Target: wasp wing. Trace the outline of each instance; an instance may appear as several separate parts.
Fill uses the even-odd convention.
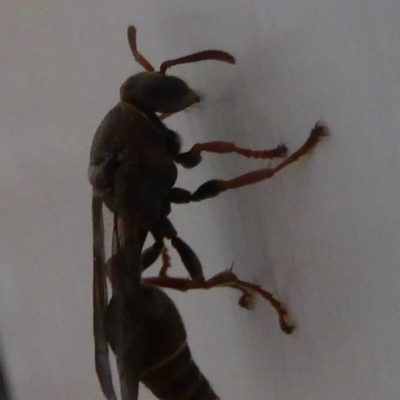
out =
[[[140,251],[141,247],[134,233],[134,222],[128,217],[129,213],[115,211],[114,216],[113,240],[111,264],[111,279],[113,291],[113,296],[107,310],[106,317],[106,327],[107,339],[115,353],[120,382],[122,400],[137,400],[138,396],[140,375],[142,370],[144,350],[144,329],[142,319],[142,314],[140,290]]]
[[[102,208],[102,199],[93,192],[92,199],[92,218],[93,240],[93,327],[95,347],[95,361],[96,371],[103,393],[108,400],[116,400],[117,398],[113,387],[108,346],[104,328],[104,318],[108,300],[105,266],[104,237],[104,226]]]

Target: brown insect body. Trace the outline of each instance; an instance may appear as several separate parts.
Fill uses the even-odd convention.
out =
[[[146,115],[130,104],[125,102],[120,102],[105,118],[95,135],[92,148],[90,174],[90,179],[97,192],[111,211],[128,210],[137,220],[136,226],[146,234],[161,214],[161,208],[176,180],[177,170],[174,160],[168,150],[168,131],[160,124],[157,130]]]
[[[100,198],[114,214],[114,254],[120,254],[119,282],[118,289],[113,290],[115,296],[120,297],[118,315],[128,315],[125,302],[130,302],[130,312],[136,307],[135,318],[120,325],[119,340],[121,347],[116,352],[120,377],[127,387],[121,386],[123,399],[136,399],[138,376],[142,362],[140,354],[145,338],[142,326],[140,307],[142,303],[138,289],[141,275],[140,260],[144,242],[149,231],[161,216],[163,206],[170,191],[176,180],[177,170],[172,157],[168,152],[166,130],[156,129],[145,114],[126,102],[120,102],[106,117],[96,133],[93,144],[91,157],[90,180],[94,187],[94,194]],[[99,372],[100,380],[103,384],[108,380],[103,377],[110,372]],[[108,399],[115,399],[115,395],[102,387]],[[105,303],[102,310],[94,310],[103,315]],[[134,376],[127,378],[131,372]],[[99,326],[95,331],[103,329]],[[133,350],[135,343],[137,351]]]
[[[140,290],[142,302],[142,319],[145,341],[143,356],[143,366],[139,376],[141,381],[158,399],[188,400],[192,399],[205,400],[215,400],[219,398],[213,391],[209,383],[193,360],[187,342],[185,327],[179,312],[171,299],[161,290],[153,286],[142,284]],[[113,350],[118,346],[115,334],[118,323],[115,319],[117,312],[115,312],[115,299],[112,298],[106,312],[105,321],[105,326],[107,338]]]
[[[107,341],[111,343],[116,356],[121,388],[121,400],[138,400],[138,384],[141,379],[158,395],[162,395],[158,379],[165,379],[169,386],[172,382],[166,370],[162,369],[157,379],[145,375],[158,359],[174,350],[173,329],[185,333],[180,317],[170,300],[155,289],[144,289],[141,283],[142,270],[152,264],[164,250],[164,239],[169,239],[179,255],[191,278],[191,282],[170,280],[163,265],[161,277],[153,284],[180,290],[205,289],[216,286],[226,286],[241,290],[245,296],[241,304],[246,306],[249,292],[258,291],[278,312],[281,328],[288,334],[293,328],[285,322],[286,310],[271,294],[228,273],[216,276],[216,281],[205,281],[201,264],[193,250],[180,238],[168,218],[172,203],[196,202],[216,196],[224,191],[241,187],[266,180],[311,150],[328,131],[317,123],[303,146],[275,167],[263,168],[229,180],[210,180],[193,192],[174,186],[177,176],[177,163],[190,169],[201,162],[201,152],[234,153],[250,158],[270,159],[287,155],[287,148],[282,144],[271,150],[256,151],[238,147],[234,143],[219,141],[196,144],[187,152],[181,154],[179,136],[162,123],[157,113],[169,114],[181,111],[200,100],[196,93],[180,78],[165,75],[165,70],[174,65],[207,60],[218,60],[233,64],[236,60],[227,53],[217,50],[209,50],[172,60],[164,61],[158,73],[136,49],[136,28],[128,27],[128,38],[134,58],[148,71],[131,76],[120,88],[121,101],[106,115],[95,134],[90,155],[89,180],[93,187],[92,208],[93,240],[93,280],[94,328],[96,371],[105,397],[109,400],[117,400],[112,383]],[[105,264],[104,235],[102,208],[103,202],[114,215],[112,258]],[[157,319],[156,304],[170,309],[160,320],[166,329],[161,341],[152,325]],[[106,280],[106,266],[111,263],[113,298],[109,307]],[[189,361],[189,353],[182,353],[171,373],[176,374],[184,360]],[[150,232],[156,242],[143,252],[144,242]],[[197,400],[215,399],[198,394]],[[150,346],[158,347],[160,354],[151,352]],[[178,400],[190,399],[182,395]],[[195,374],[190,368],[185,371]]]

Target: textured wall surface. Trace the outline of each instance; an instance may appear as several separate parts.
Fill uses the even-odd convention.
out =
[[[206,95],[202,106],[173,117],[167,122],[183,136],[185,149],[199,141],[227,140],[256,149],[272,147],[283,141],[292,151],[302,144],[317,119],[326,120],[332,133],[312,154],[267,182],[232,192],[199,204],[175,206],[171,216],[181,236],[199,253],[207,277],[229,267],[233,261],[238,274],[273,291],[289,308],[299,329],[289,338],[279,331],[276,315],[268,304],[258,299],[251,313],[237,307],[237,294],[227,289],[187,294],[173,294],[186,322],[194,355],[223,400],[300,400],[390,400],[398,398],[400,361],[398,334],[400,330],[400,255],[398,242],[400,225],[400,187],[397,173],[400,169],[400,6],[397,0],[330,1],[302,0],[141,1],[15,0],[4,3],[0,17],[0,118],[1,124],[0,173],[0,329],[15,396],[19,400],[102,399],[94,371],[91,326],[91,252],[90,189],[86,175],[91,138],[104,115],[118,101],[119,85],[140,68],[133,60],[125,37],[128,24],[137,25],[139,48],[156,66],[164,60],[211,47],[227,50],[237,57],[237,66],[211,62],[178,67],[172,70]],[[181,173],[178,184],[192,190],[209,178],[228,178],[269,164],[233,156],[206,155],[200,167]],[[177,260],[174,271],[185,274]],[[141,399],[153,398],[143,389]]]

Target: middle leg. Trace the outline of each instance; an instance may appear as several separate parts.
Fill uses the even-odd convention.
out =
[[[199,259],[195,253],[188,244],[178,237],[177,232],[168,218],[164,216],[160,218],[151,230],[156,242],[161,241],[165,238],[169,239],[172,245],[180,257],[182,262],[192,279],[197,282],[201,282],[204,281],[203,269]],[[163,266],[160,272],[160,276],[165,276],[170,264],[168,253],[165,251],[162,252],[163,260]]]

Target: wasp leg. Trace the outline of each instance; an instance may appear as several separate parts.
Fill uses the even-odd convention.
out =
[[[168,271],[171,266],[171,260],[169,255],[168,250],[165,246],[163,241],[156,241],[155,243],[145,250],[142,254],[141,260],[142,272],[155,263],[161,254],[162,260],[162,264],[161,268],[159,272],[159,276],[167,276]],[[112,260],[110,259],[106,265]]]
[[[328,131],[327,127],[319,123],[317,123],[310,133],[309,137],[303,145],[296,151],[274,168],[266,168],[250,172],[230,180],[210,180],[199,187],[195,192],[191,194],[187,190],[178,188],[172,188],[170,195],[170,201],[173,203],[187,203],[191,201],[197,202],[208,198],[212,198],[229,189],[234,189],[249,185],[269,179],[278,172],[296,161],[301,157],[311,151],[317,144],[321,138],[328,135]]]
[[[233,143],[222,141],[214,141],[212,142],[208,142],[195,144],[188,152],[181,153],[176,156],[175,161],[183,166],[187,168],[191,168],[199,164],[202,161],[201,152],[208,152],[222,154],[228,154],[235,153],[248,158],[261,159],[283,158],[287,155],[288,149],[283,143],[273,149],[261,150],[254,150],[238,147]]]
[[[180,257],[182,262],[192,279],[196,281],[204,281],[204,277],[203,273],[202,266],[195,252],[191,249],[189,245],[185,243],[182,239],[177,236],[177,232],[172,224],[169,219],[165,217],[161,217],[153,227],[151,231],[156,240],[157,241],[163,238],[170,239],[172,245],[178,253]],[[164,273],[168,267],[167,266],[165,270],[159,271]]]
[[[155,243],[145,250],[142,254],[142,260],[141,262],[143,271],[156,262],[161,254],[162,260],[162,265],[158,276],[166,276],[168,270],[171,266],[171,262],[168,250],[165,246],[164,241],[164,236],[162,236],[161,232],[157,231],[157,222],[156,227],[152,232],[153,236],[155,240]]]
[[[280,326],[283,331],[288,334],[293,333],[294,327],[287,323],[285,319],[287,315],[287,310],[273,295],[273,294],[263,289],[259,286],[239,279],[230,269],[214,276],[208,280],[201,282],[197,282],[190,279],[167,277],[160,277],[143,278],[142,281],[149,284],[165,288],[173,289],[185,292],[189,290],[198,289],[208,290],[214,287],[228,287],[236,289],[242,292],[242,295],[239,300],[239,304],[245,308],[250,308],[250,301],[252,293],[257,293],[270,302],[271,306],[278,312]]]
[[[248,308],[248,292],[245,290],[252,291],[257,293],[270,302],[271,306],[277,311],[279,318],[279,323],[282,331],[288,334],[293,333],[294,327],[286,322],[285,318],[287,315],[287,311],[280,301],[275,299],[273,295],[269,292],[263,289],[258,285],[257,285],[237,279],[235,283],[227,286],[234,287],[239,290],[241,290],[243,294],[239,300],[239,305],[245,308]]]
[[[143,252],[141,256],[141,268],[142,272],[146,270],[149,267],[156,262],[159,257],[163,253],[165,249],[164,243],[161,239],[161,241],[157,241],[145,250]]]
[[[166,277],[168,271],[171,266],[171,262],[170,257],[168,253],[168,249],[166,248],[164,248],[162,252],[162,262],[163,260],[162,266],[160,270],[159,275],[161,277]]]

